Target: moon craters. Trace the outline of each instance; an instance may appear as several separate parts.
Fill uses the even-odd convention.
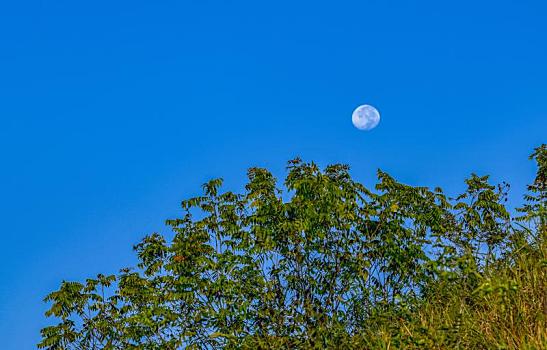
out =
[[[380,115],[377,109],[370,105],[365,105],[360,106],[355,109],[352,115],[352,122],[354,126],[358,129],[366,131],[375,128],[379,124],[380,120]]]

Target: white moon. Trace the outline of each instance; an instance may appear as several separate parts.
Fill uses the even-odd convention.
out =
[[[361,130],[370,130],[374,128],[379,124],[380,120],[380,115],[377,109],[372,106],[368,105],[361,105],[355,109],[352,115],[352,122],[355,127]]]

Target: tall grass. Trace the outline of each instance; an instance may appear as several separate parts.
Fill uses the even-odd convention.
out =
[[[433,285],[417,308],[401,314],[380,317],[370,323],[359,342],[363,348],[382,349],[547,349],[547,245],[542,241],[535,244],[527,244],[496,264],[487,268],[478,277],[478,287],[471,289],[461,283],[440,283]]]

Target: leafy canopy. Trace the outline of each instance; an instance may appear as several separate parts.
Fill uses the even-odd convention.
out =
[[[44,328],[39,347],[47,349],[106,349],[321,348],[368,344],[378,322],[409,319],[432,295],[450,295],[454,291],[474,293],[484,289],[482,277],[488,267],[506,261],[511,252],[546,238],[547,152],[544,144],[531,155],[538,163],[538,173],[521,210],[520,224],[515,227],[505,206],[508,185],[491,185],[487,176],[472,175],[466,181],[467,191],[451,199],[440,190],[402,184],[384,172],[378,170],[378,182],[373,191],[352,179],[346,165],[332,165],[322,169],[315,164],[296,159],[288,163],[288,172],[282,187],[268,170],[254,167],[248,171],[248,181],[243,193],[221,191],[222,180],[216,179],[204,184],[202,196],[184,200],[180,217],[166,221],[174,234],[168,238],[153,232],[134,247],[140,261],[136,269],[122,269],[118,275],[96,277],[82,282],[62,282],[60,289],[45,297],[51,306],[46,315],[56,318],[57,324]]]

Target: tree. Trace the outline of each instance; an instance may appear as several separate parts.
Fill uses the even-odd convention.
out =
[[[535,160],[538,166],[537,174],[533,183],[528,186],[529,194],[524,197],[528,201],[519,211],[524,213],[524,215],[518,219],[521,221],[533,221],[543,240],[547,240],[547,145],[545,144],[535,149],[530,158],[531,159]]]
[[[504,204],[507,186],[490,186],[487,177],[472,175],[466,182],[468,188],[464,194],[450,200],[439,188],[433,190],[401,184],[384,172],[378,170],[378,183],[373,192],[352,179],[346,165],[331,165],[322,170],[315,164],[296,159],[288,163],[288,172],[282,188],[267,169],[253,168],[248,171],[248,182],[243,193],[221,192],[222,179],[211,180],[203,186],[203,195],[182,201],[182,216],[167,221],[174,234],[170,240],[156,233],[149,235],[134,247],[140,261],[136,269],[123,269],[115,276],[98,276],[85,282],[63,282],[60,288],[45,298],[52,305],[46,315],[58,319],[58,324],[42,329],[41,349],[84,349],[277,348],[321,348],[357,344],[377,320],[409,318],[440,285],[471,292],[479,286],[480,273],[503,257],[514,238],[514,230]],[[534,195],[523,209],[528,219],[538,218],[545,228],[545,146],[540,146],[533,155],[539,164],[538,177],[530,189]]]

